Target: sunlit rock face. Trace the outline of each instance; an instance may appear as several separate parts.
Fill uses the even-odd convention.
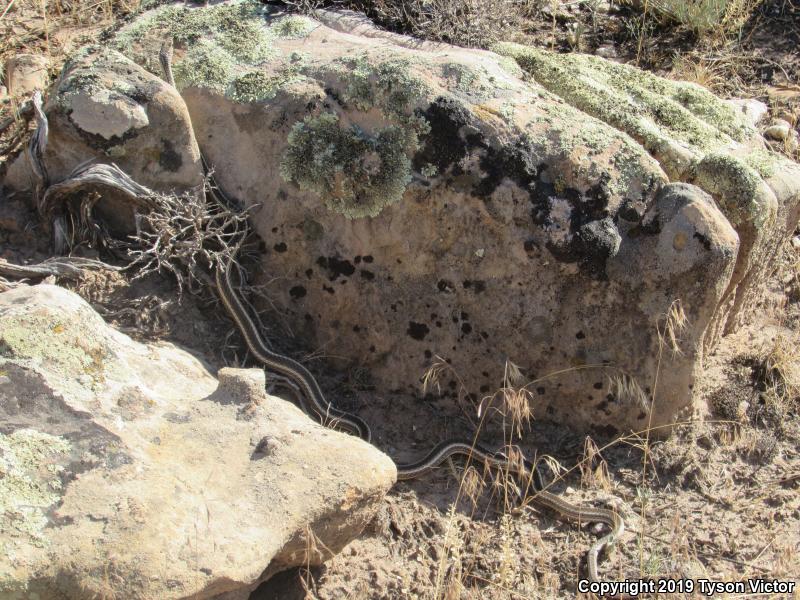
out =
[[[319,20],[281,14],[255,1],[200,7],[169,5],[141,15],[117,34],[111,45],[159,77],[158,49],[167,35],[175,41],[174,73],[197,139],[226,194],[252,208],[252,220],[266,247],[260,274],[274,309],[307,348],[335,348],[339,363],[367,369],[377,393],[422,394],[422,374],[440,357],[457,374],[441,382],[441,392],[455,397],[462,386],[475,401],[501,386],[506,360],[516,364],[530,383],[535,418],[556,419],[583,430],[623,431],[668,423],[690,408],[704,353],[745,318],[779,244],[796,223],[800,179],[797,165],[770,153],[745,113],[694,84],[666,80],[596,57],[556,54],[513,44],[500,44],[489,52],[428,43],[379,31],[351,13],[319,12]],[[141,125],[138,135],[157,135],[152,126]]]

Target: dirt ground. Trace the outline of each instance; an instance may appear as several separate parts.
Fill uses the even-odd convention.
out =
[[[644,434],[612,439],[580,436],[563,427],[533,418],[519,445],[527,457],[550,456],[562,472],[547,471],[554,491],[571,501],[615,508],[624,516],[628,531],[600,566],[603,579],[654,577],[740,581],[753,577],[800,582],[800,246],[797,231],[794,242],[788,240],[763,299],[740,331],[725,338],[706,362],[703,381],[697,392],[707,410],[677,427],[666,441],[652,441]],[[456,463],[416,481],[398,483],[364,534],[323,566],[297,569],[278,575],[253,594],[255,600],[554,598],[591,597],[577,593],[577,580],[585,576],[585,552],[603,531],[589,524],[567,523],[531,504],[521,507],[507,500],[508,484],[486,477],[483,489],[475,483],[479,478]],[[753,95],[768,101],[776,112],[797,115],[800,104],[800,7],[786,0],[771,0],[758,7],[734,48],[709,45],[687,32],[654,25],[643,39],[630,26],[634,8],[624,6],[598,12],[594,3],[564,3],[566,7],[531,20],[526,34],[533,42],[563,50],[593,51],[608,45],[621,60],[633,60],[662,74],[694,78],[725,95]],[[169,277],[151,276],[131,283],[119,274],[93,275],[77,283],[64,283],[86,297],[112,323],[137,338],[170,340],[196,352],[212,365],[250,364],[241,339],[210,292],[178,294]],[[455,406],[450,398],[382,397],[370,389],[368,373],[319,356],[309,363],[338,405],[373,423],[376,445],[400,462],[411,460],[445,437],[473,435],[476,417],[472,405]],[[54,56],[54,74],[64,53],[131,8],[111,1],[107,12],[80,12],[61,29],[45,25],[34,4],[20,1],[20,12],[10,11],[0,22],[3,58],[20,49],[47,50]],[[0,257],[15,262],[37,262],[49,256],[49,244],[26,197],[0,201]],[[29,128],[24,119],[0,134],[0,178],[6,161],[22,148]],[[497,418],[480,427],[487,447],[508,436],[508,424]],[[276,348],[302,357],[307,348],[279,338]],[[0,102],[0,122],[19,104],[7,100]],[[263,320],[280,332],[280,317],[266,312]],[[778,597],[750,594],[715,594],[719,598]],[[664,598],[706,597],[696,593],[659,595]],[[573,34],[577,23],[583,27],[577,43]],[[800,589],[787,597],[800,600]]]

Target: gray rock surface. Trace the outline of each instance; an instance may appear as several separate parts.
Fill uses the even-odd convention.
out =
[[[222,369],[219,383],[194,356],[169,344],[141,344],[110,328],[79,296],[52,285],[24,286],[0,294],[0,576],[0,597],[7,599],[112,597],[150,600],[174,598],[242,598],[274,573],[292,566],[321,563],[359,534],[396,480],[393,461],[368,444],[315,424],[291,404],[265,394],[263,371]]]

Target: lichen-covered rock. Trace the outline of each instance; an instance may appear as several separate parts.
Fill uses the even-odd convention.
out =
[[[758,290],[781,243],[794,229],[800,197],[800,167],[779,154],[767,151],[762,137],[758,134],[753,117],[733,104],[723,101],[701,86],[688,82],[667,80],[636,68],[581,54],[557,54],[517,44],[503,43],[493,47],[497,52],[513,58],[535,81],[574,106],[630,135],[652,154],[672,180],[692,182],[711,194],[741,237],[735,272],[725,296],[733,300],[725,328],[726,333],[736,329],[758,295]]]
[[[197,359],[170,344],[142,345],[113,330],[77,295],[55,286],[20,287],[0,294],[0,597],[6,599],[111,597],[149,600],[175,598],[247,598],[250,591],[276,572],[296,565],[320,564],[362,531],[396,478],[394,463],[375,448],[355,438],[319,426],[291,404],[265,394],[263,370],[221,369],[218,383]]]
[[[422,375],[437,355],[450,362],[469,392],[477,396],[500,386],[505,359],[513,360],[534,383],[535,413],[585,428],[635,429],[666,423],[691,406],[693,387],[705,352],[744,313],[778,241],[797,220],[799,181],[795,165],[767,151],[751,120],[697,85],[668,81],[594,57],[553,54],[510,44],[498,45],[496,53],[423,42],[379,31],[352,13],[320,11],[315,19],[281,16],[256,1],[247,0],[204,8],[170,5],[144,14],[118,33],[115,43],[130,56],[158,73],[153,60],[165,35],[176,38],[175,70],[200,143],[215,168],[220,187],[246,204],[259,206],[252,219],[269,248],[263,270],[273,283],[273,302],[310,346],[336,342],[339,354],[370,370],[378,390],[419,394]],[[683,312],[688,325],[669,339],[675,348],[662,348],[668,315]]]
[[[82,49],[72,56],[49,94],[45,109],[49,124],[48,145],[43,157],[51,184],[64,180],[75,167],[89,161],[114,163],[138,182],[158,191],[182,193],[196,189],[203,183],[203,172],[200,155],[187,109],[178,92],[159,77],[148,72],[121,54],[109,48],[91,47]],[[110,188],[103,190],[103,197],[96,207],[118,231],[126,233],[134,228],[133,210],[127,198],[119,196]],[[11,168],[6,185],[16,189],[26,189],[31,181],[27,159],[16,162]]]

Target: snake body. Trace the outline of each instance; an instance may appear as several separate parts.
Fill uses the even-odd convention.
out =
[[[539,469],[526,460],[512,462],[502,454],[493,453],[470,441],[450,439],[439,443],[426,455],[415,463],[397,464],[397,480],[408,480],[420,477],[432,471],[448,459],[459,456],[473,463],[481,463],[491,468],[504,470],[532,481],[533,493],[531,500],[535,505],[549,509],[566,519],[579,522],[600,522],[610,527],[611,531],[592,545],[587,553],[587,569],[590,582],[598,582],[598,556],[603,549],[612,546],[624,531],[624,521],[615,511],[570,503],[545,489]],[[268,369],[276,372],[298,386],[302,393],[303,409],[308,413],[317,415],[322,420],[330,419],[334,427],[347,431],[367,442],[371,442],[371,432],[367,423],[357,416],[341,411],[327,401],[317,381],[305,366],[291,358],[272,351],[263,340],[255,323],[234,289],[230,279],[232,261],[219,260],[215,269],[215,282],[222,303],[242,334],[251,353]]]
[[[539,469],[526,460],[512,461],[502,454],[490,452],[474,442],[460,439],[449,439],[439,443],[421,459],[411,463],[397,464],[397,480],[411,480],[429,473],[450,458],[461,457],[472,463],[479,463],[494,469],[500,469],[525,479],[531,483],[534,492],[530,499],[537,506],[551,510],[564,519],[579,522],[596,522],[606,524],[611,531],[596,541],[587,552],[587,570],[589,581],[599,582],[598,558],[601,551],[612,546],[624,532],[624,520],[615,511],[570,503],[545,489]],[[251,353],[268,369],[287,379],[299,388],[301,404],[305,412],[316,415],[321,421],[352,434],[369,443],[372,438],[368,424],[360,418],[337,408],[327,401],[316,379],[304,365],[289,357],[272,351],[263,340],[257,326],[237,294],[230,280],[232,260],[220,258],[215,267],[215,283],[222,303],[242,334]],[[166,81],[175,88],[171,64],[173,50],[171,38],[162,45],[159,57]],[[205,157],[201,152],[202,164],[211,184],[212,194],[224,195],[213,180],[213,174]]]

